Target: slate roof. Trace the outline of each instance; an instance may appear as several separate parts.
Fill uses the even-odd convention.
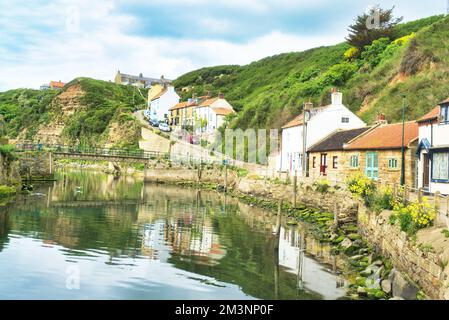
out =
[[[371,129],[371,127],[363,127],[365,128],[360,128],[348,130],[343,130],[335,132],[330,135],[314,145],[308,149],[308,152],[316,152],[333,151],[337,151],[344,150],[344,145],[364,133]]]

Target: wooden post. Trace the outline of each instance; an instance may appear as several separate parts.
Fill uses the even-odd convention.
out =
[[[398,189],[397,184],[398,183],[394,182],[393,187],[393,195],[396,199],[398,195]]]
[[[276,241],[275,239],[274,249],[277,250],[279,249],[280,232],[281,226],[282,208],[282,200],[280,200],[278,204],[278,210],[275,233]]]
[[[228,167],[225,163],[225,169],[224,184],[224,191],[226,194],[228,187]]]
[[[434,207],[437,212],[439,212],[441,205],[441,193],[438,191],[437,191],[434,196]]]
[[[53,163],[52,154],[53,153],[49,152],[49,174],[52,175],[53,173]]]
[[[295,173],[293,181],[293,207],[296,208],[297,202],[297,171],[295,171]]]
[[[418,191],[418,202],[422,202],[423,194],[423,188],[419,188]]]

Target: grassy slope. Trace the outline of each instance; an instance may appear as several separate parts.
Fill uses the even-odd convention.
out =
[[[134,87],[121,86],[113,83],[85,78],[72,80],[63,90],[69,90],[72,86],[79,85],[84,93],[79,102],[80,106],[72,116],[62,119],[65,124],[63,135],[65,142],[70,143],[79,142],[92,145],[103,145],[107,140],[110,127],[114,123],[128,129],[135,124],[131,113],[144,105],[145,101]],[[61,92],[49,90],[44,91],[27,89],[18,89],[0,93],[0,114],[4,115],[7,123],[7,129],[10,137],[15,138],[22,130],[27,129],[27,139],[32,139],[40,127],[48,124],[61,115],[61,106],[56,101]],[[128,141],[130,137],[126,137],[116,144],[125,147],[137,147],[139,136],[132,135],[132,141]]]
[[[234,105],[239,114],[231,124],[244,128],[251,127],[279,127],[293,116],[300,113],[302,103],[310,98],[317,105],[329,103],[329,93],[332,87],[337,86],[345,92],[345,102],[353,111],[359,111],[363,107],[362,117],[368,121],[372,121],[378,111],[385,112],[391,121],[399,120],[398,108],[402,105],[401,93],[406,92],[412,107],[408,115],[411,120],[423,114],[434,106],[436,102],[449,94],[449,90],[444,90],[448,80],[444,70],[449,66],[445,50],[448,46],[449,37],[447,27],[449,19],[436,16],[396,26],[396,38],[417,32],[418,50],[422,52],[432,52],[438,62],[429,70],[423,70],[416,74],[405,78],[405,83],[389,84],[399,73],[402,60],[407,56],[408,47],[400,48],[374,68],[364,66],[363,61],[346,63],[342,54],[350,47],[345,43],[334,46],[317,48],[297,53],[287,53],[263,59],[245,66],[222,66],[197,70],[182,76],[175,81],[176,88],[191,87],[191,93],[182,93],[184,99],[192,93],[203,94],[209,91],[216,94],[220,91],[226,94],[227,99]],[[336,71],[339,77],[335,77]]]

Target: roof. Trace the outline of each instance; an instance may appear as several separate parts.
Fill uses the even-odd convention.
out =
[[[444,101],[440,103],[440,105],[443,104],[448,104],[449,102],[449,98]]]
[[[437,106],[428,113],[422,117],[417,120],[417,122],[425,122],[437,119],[439,117],[440,113],[440,108],[441,107]]]
[[[182,109],[188,106],[188,102],[181,102],[177,104],[169,109],[169,111],[177,110],[178,109]]]
[[[387,124],[378,126],[367,132],[363,135],[353,140],[343,149],[347,150],[374,150],[397,149],[402,147],[402,130],[403,126],[401,122],[396,124]],[[418,122],[405,122],[405,146],[407,146],[413,141],[418,139],[419,135]]]
[[[297,116],[292,120],[283,126],[282,129],[286,129],[298,126],[303,125],[304,112],[303,114],[302,112],[301,114]],[[322,111],[332,106],[333,105],[329,105],[327,106],[314,108],[310,110],[311,116],[312,117],[313,117]]]
[[[230,109],[226,108],[212,108],[212,110],[215,114],[223,116],[225,116],[229,114],[234,113],[234,111]]]
[[[211,99],[207,99],[199,104],[198,106],[201,107],[207,107],[211,105],[219,99],[217,98],[209,98]]]
[[[51,81],[50,84],[51,87],[63,88],[65,85],[66,84],[60,81]]]
[[[359,128],[355,129],[338,131],[331,134],[322,140],[311,147],[308,151],[312,152],[333,151],[344,150],[344,145],[364,133],[368,131],[372,127],[365,127],[363,128]]]
[[[298,126],[303,125],[303,121],[304,115],[302,112],[301,114],[297,116],[292,120],[284,125],[282,128],[282,129],[286,129]]]
[[[167,88],[163,88],[158,94],[153,97],[151,101],[157,100],[158,99],[165,94],[168,90]]]
[[[134,75],[119,73],[122,79],[124,78],[128,78],[139,81],[145,81],[151,83],[157,83],[164,84],[162,83],[172,82],[172,80],[166,79],[154,78],[142,77]]]

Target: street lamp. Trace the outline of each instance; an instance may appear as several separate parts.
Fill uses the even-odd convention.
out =
[[[309,120],[310,116],[310,111],[311,111],[313,107],[313,103],[309,101],[310,102],[304,103],[303,104],[303,151],[302,172],[303,176],[308,176],[307,171],[307,165],[308,161],[307,156],[307,121]]]
[[[402,127],[402,146],[401,150],[402,154],[401,169],[401,181],[400,179],[401,186],[404,186],[405,184],[405,115],[407,100],[406,101],[406,97],[404,94],[403,98]]]

